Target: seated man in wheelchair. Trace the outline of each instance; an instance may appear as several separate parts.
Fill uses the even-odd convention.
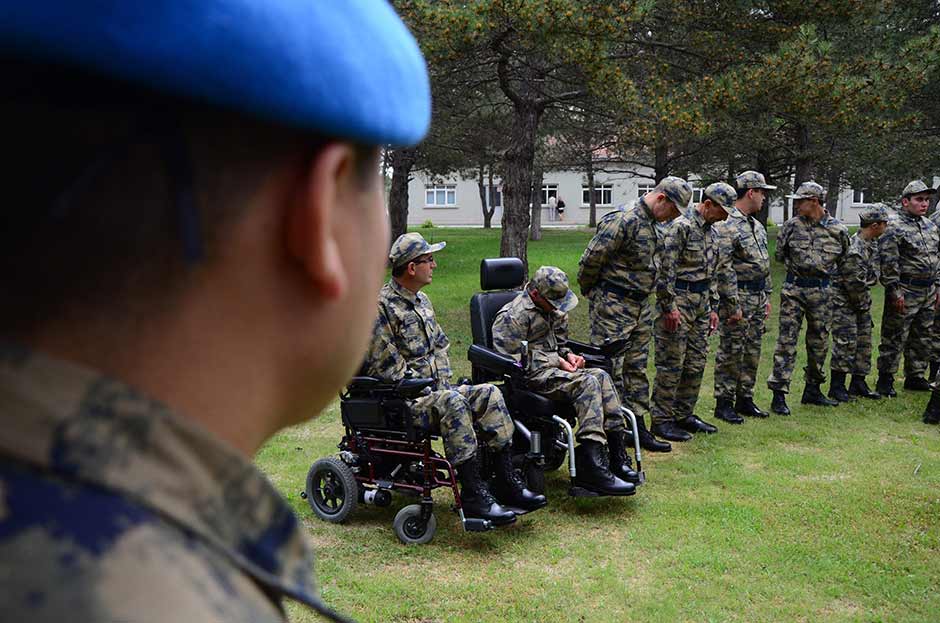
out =
[[[626,450],[625,423],[620,401],[609,374],[603,370],[585,367],[585,358],[573,353],[567,346],[568,312],[578,304],[578,298],[569,288],[567,276],[561,269],[543,265],[526,285],[524,292],[508,303],[497,313],[492,327],[493,347],[499,352],[519,359],[523,354],[523,342],[528,341],[526,377],[527,389],[552,399],[572,402],[578,421],[576,460],[577,473],[576,484],[591,491],[606,495],[629,495],[635,492],[635,483],[639,482],[639,474],[632,469]]]
[[[546,497],[527,490],[511,463],[510,447],[514,426],[499,389],[490,384],[452,386],[449,382],[452,375],[448,353],[449,340],[436,320],[433,308],[427,296],[418,291],[431,282],[436,263],[432,254],[445,248],[444,241],[430,246],[419,233],[407,233],[399,237],[391,247],[389,259],[392,267],[392,278],[380,291],[378,317],[364,368],[367,375],[395,381],[411,376],[437,380],[437,389],[414,400],[410,405],[412,412],[430,428],[439,428],[444,445],[445,455],[455,468],[461,485],[461,498],[465,516],[491,520],[494,526],[515,522],[516,514],[513,510],[530,511],[546,506]],[[482,478],[477,436],[490,449],[495,463],[494,496]]]

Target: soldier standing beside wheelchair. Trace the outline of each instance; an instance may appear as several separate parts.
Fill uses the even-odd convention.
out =
[[[468,517],[486,519],[498,526],[514,522],[517,515],[507,506],[514,506],[528,511],[546,506],[546,497],[527,490],[512,465],[510,449],[514,426],[499,389],[491,384],[452,386],[448,338],[437,321],[429,298],[419,290],[431,283],[436,262],[433,254],[447,246],[444,242],[431,245],[418,233],[405,233],[394,242],[388,255],[393,276],[381,289],[378,302],[379,312],[364,369],[369,376],[395,381],[411,376],[434,379],[438,384],[437,389],[411,403],[412,412],[430,429],[439,428],[444,443],[445,455],[454,466],[460,479],[463,510]],[[496,470],[494,488],[498,501],[481,475],[481,459],[478,448],[477,434],[493,453]]]
[[[606,340],[627,340],[628,349],[614,360],[614,383],[624,404],[634,412],[640,429],[641,445],[651,451],[667,452],[671,449],[670,445],[655,438],[645,427],[644,418],[649,411],[649,384],[646,370],[652,330],[652,314],[648,300],[655,286],[661,244],[656,224],[669,222],[676,218],[688,204],[692,194],[691,188],[685,180],[677,177],[665,177],[653,190],[638,198],[633,209],[612,212],[600,221],[597,232],[580,258],[578,280],[582,294],[589,298],[589,312],[591,320],[591,341],[599,346]]]
[[[621,404],[609,375],[603,370],[585,367],[585,359],[568,349],[568,312],[578,304],[578,298],[569,288],[567,275],[557,267],[543,266],[535,274],[519,296],[505,305],[497,314],[492,329],[494,350],[518,359],[522,357],[523,341],[528,341],[526,388],[554,400],[571,401],[577,414],[578,425],[576,454],[577,472],[575,484],[602,495],[631,495],[640,476],[631,467],[628,455]]]

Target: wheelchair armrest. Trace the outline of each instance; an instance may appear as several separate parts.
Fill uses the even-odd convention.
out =
[[[523,374],[522,366],[511,357],[496,352],[476,344],[472,344],[468,350],[468,359],[473,364],[494,373],[501,375],[507,375],[513,378],[521,378]]]
[[[387,382],[375,377],[367,376],[355,376],[349,380],[346,386],[348,390],[367,390],[376,388],[383,384],[387,384]]]
[[[415,398],[421,395],[426,388],[433,388],[436,384],[435,379],[429,378],[407,378],[398,382],[395,386],[395,390],[404,398]]]
[[[622,353],[626,348],[628,342],[627,338],[618,340],[609,341],[600,346],[593,345],[571,340],[567,342],[568,347],[575,353],[582,355],[591,355],[599,357],[610,358],[614,357]]]

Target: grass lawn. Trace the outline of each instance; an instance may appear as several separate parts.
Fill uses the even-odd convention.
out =
[[[919,421],[928,394],[901,391],[896,400],[860,401],[834,409],[800,406],[805,356],[801,344],[790,402],[795,415],[754,421],[735,427],[719,422],[720,434],[675,445],[672,454],[645,454],[648,483],[631,499],[571,499],[566,496],[567,473],[561,470],[548,475],[549,507],[520,519],[514,527],[482,534],[463,533],[443,491],[437,497],[438,534],[428,546],[405,547],[397,542],[390,523],[406,499],[396,496],[390,508],[361,507],[344,526],[320,522],[299,495],[311,462],[333,453],[342,433],[337,403],[315,420],[281,433],[258,453],[257,462],[291,501],[308,530],[318,555],[317,574],[326,602],[361,621],[746,621],[940,621],[940,433]],[[452,342],[451,358],[457,375],[470,375],[465,351],[470,340],[468,300],[478,288],[479,259],[498,255],[498,230],[421,229],[427,239],[448,241],[428,293]],[[590,230],[545,230],[543,240],[529,245],[530,267],[555,264],[574,276]],[[756,402],[767,409],[772,395],[766,387],[777,330],[777,294],[764,342]],[[714,336],[697,414],[713,422],[712,365],[718,336]],[[572,338],[588,338],[586,303],[572,312]],[[293,621],[317,621],[311,612],[291,606]],[[875,290],[874,316],[879,325],[883,290]],[[781,266],[774,265],[774,279],[779,293]]]

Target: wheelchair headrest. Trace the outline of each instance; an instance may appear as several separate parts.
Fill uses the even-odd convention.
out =
[[[514,257],[498,258],[482,259],[480,267],[480,279],[481,289],[485,291],[492,290],[503,290],[521,287],[525,280],[525,273],[522,260]]]

